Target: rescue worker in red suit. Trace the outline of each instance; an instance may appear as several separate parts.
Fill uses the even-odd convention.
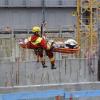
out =
[[[28,41],[30,48],[34,48],[35,54],[36,54],[38,58],[39,56],[43,67],[44,68],[46,68],[47,67],[45,63],[45,61],[43,56],[43,52],[45,49],[46,54],[49,58],[51,63],[51,69],[56,69],[55,64],[55,58],[54,58],[52,50],[50,46],[45,39],[40,36],[41,32],[41,31],[40,27],[36,26],[32,28],[32,31],[33,35],[28,38]]]

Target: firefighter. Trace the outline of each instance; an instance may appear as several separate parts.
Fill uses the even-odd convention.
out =
[[[33,35],[29,37],[28,38],[28,42],[30,46],[30,48],[34,48],[35,54],[36,54],[38,58],[39,56],[43,67],[44,68],[46,68],[47,67],[45,63],[45,61],[43,57],[43,50],[45,50],[46,54],[49,58],[51,63],[51,69],[56,69],[55,64],[55,59],[53,55],[53,53],[50,46],[47,42],[46,39],[42,38],[40,34],[41,34],[41,28],[37,26],[34,26],[32,29],[32,31]]]

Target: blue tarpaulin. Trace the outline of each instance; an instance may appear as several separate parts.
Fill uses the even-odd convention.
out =
[[[49,90],[45,91],[47,90],[43,91],[31,92],[19,92],[13,93],[1,94],[0,96],[0,100],[55,100],[55,97],[58,96],[63,96],[65,98],[70,98],[71,95],[73,98],[90,97],[100,96],[100,90],[91,90],[77,91],[69,92],[62,90]]]
[[[30,100],[42,98],[44,99],[47,98],[52,98],[50,97],[54,98],[56,96],[63,96],[64,92],[64,90],[49,90],[47,91],[32,92],[24,92],[12,93],[4,94],[2,95],[3,99],[4,100]]]

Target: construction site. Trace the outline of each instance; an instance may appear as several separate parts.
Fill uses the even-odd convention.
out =
[[[0,0],[0,72],[0,100],[100,100],[100,43],[100,0]],[[55,63],[56,69],[51,69],[49,58],[48,58],[44,52],[45,63],[49,67],[45,68],[42,67],[41,62],[37,62],[37,57],[33,49],[23,48],[19,46],[19,40],[24,39],[32,35],[32,27],[37,25],[41,27],[41,33],[45,35],[48,40],[60,41],[64,41],[71,38],[77,41],[79,48],[77,52],[69,50],[65,53],[61,52],[53,52],[55,59]]]

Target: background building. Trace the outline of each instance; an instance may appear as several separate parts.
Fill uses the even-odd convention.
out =
[[[97,54],[98,46],[98,29],[100,29],[100,23],[98,15],[99,10],[97,9],[99,4],[100,0],[96,0],[99,2],[95,3],[94,4],[95,0],[93,1],[92,6],[91,8],[91,5],[84,5],[84,0],[0,0],[0,54],[0,86],[5,86],[26,85],[46,84],[53,83],[59,83],[66,82],[70,83],[77,82],[97,81],[97,77],[98,52]],[[24,38],[30,35],[29,33],[30,33],[32,26],[37,25],[41,25],[44,21],[45,23],[44,32],[45,30],[48,34],[47,35],[49,39],[53,38],[54,39],[63,40],[71,37],[77,39],[81,47],[80,55],[72,54],[66,55],[68,54],[61,54],[55,53],[57,70],[53,71],[51,70],[49,65],[48,58],[46,59],[49,67],[47,69],[43,69],[41,65],[39,65],[41,64],[36,62],[36,58],[32,50],[25,50],[19,47],[18,45],[18,41],[20,38]],[[79,2],[79,1],[81,1],[81,6]],[[87,0],[86,0],[86,4],[87,4]]]
[[[52,32],[53,30],[57,30],[61,27],[70,28],[70,25],[73,29],[76,23],[76,19],[75,16],[72,15],[73,12],[76,11],[76,0],[0,0],[0,29],[4,29],[3,28],[8,26],[15,30],[30,30],[33,25],[41,25],[42,21],[45,20],[48,29],[49,28]]]

